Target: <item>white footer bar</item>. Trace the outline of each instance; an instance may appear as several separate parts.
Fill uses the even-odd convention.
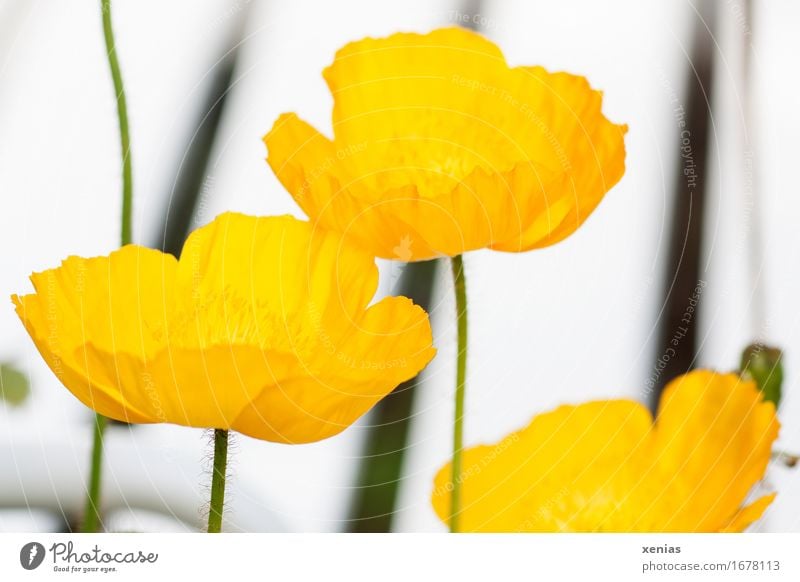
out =
[[[615,580],[737,580],[800,581],[800,534],[545,534],[473,535],[417,534],[374,535],[366,534],[118,534],[0,534],[0,580],[142,580],[155,575],[159,581],[170,575],[195,577],[188,580],[305,580],[385,582],[431,580]]]

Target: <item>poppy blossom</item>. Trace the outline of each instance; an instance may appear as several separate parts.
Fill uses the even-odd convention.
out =
[[[563,406],[533,418],[530,424],[494,445],[466,449],[461,473],[463,502],[460,520],[462,531],[683,532],[740,532],[760,517],[775,495],[770,493],[747,504],[748,494],[764,475],[779,428],[774,405],[766,400],[753,382],[741,380],[737,375],[695,371],[673,380],[664,391],[655,423],[645,406],[630,400],[595,401],[575,406]],[[448,520],[452,485],[450,465],[436,475],[432,503],[442,521]]]
[[[444,28],[425,34],[402,34],[354,42],[341,49],[323,75],[333,96],[333,140],[327,137],[293,113],[283,114],[264,138],[270,167],[314,224],[349,235],[376,256],[407,261],[454,255],[481,248],[518,252],[550,245],[570,235],[582,224],[624,172],[626,126],[613,124],[601,113],[602,93],[592,89],[585,78],[566,73],[551,73],[540,67],[510,67],[498,47],[479,34],[458,28]]]
[[[100,258],[69,257],[57,268],[31,275],[35,293],[12,297],[18,314],[49,367],[79,400],[102,415],[133,423],[167,422],[195,427],[232,429],[257,438],[276,442],[299,443],[321,440],[345,429],[400,383],[416,375],[435,354],[427,313],[404,297],[387,297],[369,306],[377,287],[378,273],[374,258],[334,233],[323,232],[289,216],[260,218],[228,213],[190,234],[179,260],[160,251],[129,245]]]

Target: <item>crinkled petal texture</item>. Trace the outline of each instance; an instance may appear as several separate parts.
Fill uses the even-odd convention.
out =
[[[287,216],[260,218],[228,213],[194,232],[185,244],[180,260],[162,252],[130,245],[99,259],[67,258],[59,268],[32,275],[35,294],[13,297],[17,312],[47,363],[69,390],[86,405],[111,418],[135,423],[168,422],[196,427],[233,429],[260,439],[291,443],[316,441],[341,432],[399,384],[417,374],[435,354],[427,313],[404,297],[388,297],[370,306],[378,276],[374,258],[333,232],[317,231],[309,224]]]
[[[528,426],[492,446],[480,446],[464,451],[461,524],[464,531],[681,532],[741,531],[759,518],[774,496],[769,494],[745,506],[747,494],[764,475],[779,426],[772,403],[764,401],[754,383],[741,381],[736,375],[697,371],[676,379],[665,390],[655,424],[644,406],[627,400],[589,402],[578,406],[564,406],[535,417]],[[444,522],[448,522],[452,479],[449,464],[437,473],[432,498],[434,509]]]
[[[601,113],[602,96],[584,78],[564,73],[550,73],[540,67],[508,67],[498,47],[479,35],[456,27],[424,34],[397,34],[381,39],[367,39],[342,47],[324,75],[334,99],[333,122],[334,137],[332,141],[293,114],[282,115],[265,138],[269,163],[279,179],[313,221],[356,238],[360,245],[380,257],[421,260],[487,247],[504,251],[522,251],[553,244],[575,231],[624,173],[624,126],[611,123]]]

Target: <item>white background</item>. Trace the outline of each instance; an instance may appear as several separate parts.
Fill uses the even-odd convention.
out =
[[[499,44],[511,64],[538,64],[585,75],[604,95],[604,112],[612,121],[628,123],[626,174],[580,231],[554,248],[517,255],[480,251],[466,256],[471,325],[466,445],[491,442],[526,423],[534,413],[567,402],[614,397],[640,398],[656,356],[653,331],[659,313],[678,134],[669,94],[683,89],[695,9],[689,2],[493,1],[479,15],[487,35]],[[261,138],[280,112],[293,111],[329,134],[332,101],[320,74],[340,45],[355,39],[406,30],[424,31],[459,20],[458,2],[424,0],[372,1],[114,0],[114,22],[128,98],[132,136],[135,200],[135,242],[152,243],[212,71],[243,15],[247,15],[242,54],[212,162],[213,187],[204,193],[197,225],[228,209],[258,214],[301,213],[267,167]],[[800,157],[797,56],[800,4],[787,0],[757,1],[755,22],[742,21],[743,0],[720,2],[711,161],[712,189],[707,229],[701,364],[721,370],[736,368],[741,347],[757,338],[785,348],[786,379],[779,447],[800,451],[800,309],[800,235],[796,227],[800,204],[794,173]],[[29,290],[28,273],[54,266],[68,254],[90,256],[108,253],[118,244],[120,175],[116,108],[104,53],[98,2],[69,0],[4,0],[0,6],[0,297]],[[90,414],[58,382],[41,361],[7,301],[0,301],[0,360],[14,360],[32,376],[33,396],[21,410],[0,409],[0,506],[11,503],[74,512],[80,511],[90,435]],[[254,531],[336,531],[343,528],[364,430],[357,425],[324,443],[290,447],[238,437],[234,453],[227,529]],[[118,509],[131,506],[174,515],[179,521],[139,512],[116,512],[119,528],[185,530],[198,525],[207,492],[207,439],[203,432],[169,425],[114,429],[110,434],[105,503]],[[444,531],[428,504],[433,474],[449,455],[455,351],[453,311],[448,278],[443,276],[432,313],[439,356],[429,367],[415,414],[396,524],[400,531]],[[775,466],[767,477],[780,494],[757,528],[772,531],[800,531],[800,474]],[[47,512],[0,510],[0,531],[53,527]],[[751,53],[754,83],[751,122],[745,117],[741,89],[743,46]],[[742,186],[743,151],[753,151],[753,188]],[[751,256],[752,237],[762,237],[763,254]],[[765,297],[753,294],[756,272]]]

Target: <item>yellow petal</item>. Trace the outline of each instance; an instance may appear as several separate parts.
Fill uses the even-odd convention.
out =
[[[559,175],[560,181],[553,183],[547,190],[547,206],[541,213],[550,212],[551,218],[546,235],[542,236],[533,223],[527,231],[523,231],[519,242],[513,238],[494,245],[493,249],[516,252],[549,246],[569,236],[587,219],[605,195],[623,176],[625,168],[624,136],[627,131],[627,125],[614,125],[602,115],[602,93],[592,89],[585,78],[561,72],[549,73],[541,67],[518,67],[503,79],[509,84],[506,91],[523,96],[519,107],[526,112],[527,123],[511,123],[508,128],[514,139],[526,153],[526,159],[537,161]],[[559,218],[561,208],[566,208],[563,218]],[[501,115],[501,119],[512,119],[510,115]]]
[[[631,455],[638,459],[637,447],[646,446],[652,419],[644,406],[629,401],[589,402],[579,406],[563,406],[551,412],[536,416],[526,428],[510,435],[496,445],[468,449],[464,454],[461,525],[462,531],[573,531],[614,530],[619,528],[618,501],[626,495],[636,482],[638,475],[626,467]],[[433,501],[434,509],[443,521],[448,522],[451,484],[451,467],[448,463],[435,478]]]
[[[280,116],[269,133],[264,136],[264,142],[269,147],[267,160],[276,175],[298,204],[311,218],[322,213],[335,197],[341,194],[341,185],[334,166],[336,155],[332,142],[294,114],[290,113]]]
[[[265,137],[269,164],[312,221],[351,236],[361,245],[381,257],[420,260],[487,247],[505,251],[522,251],[555,243],[576,230],[624,173],[624,126],[613,125],[601,113],[601,94],[591,89],[585,79],[563,73],[552,74],[539,67],[509,69],[498,48],[480,35],[460,29],[439,29],[426,35],[404,34],[352,43],[340,50],[325,75],[334,98],[333,126],[335,138],[331,141],[292,114],[282,116]],[[398,255],[397,248],[405,241],[411,241],[411,250]]]
[[[743,507],[721,531],[724,533],[734,533],[743,531],[762,516],[767,507],[773,502],[777,494],[773,493],[768,495],[763,496],[751,504]]]
[[[661,464],[671,477],[664,484],[663,498],[680,499],[674,504],[673,513],[664,523],[664,527],[681,531],[708,531],[718,527],[736,513],[750,490],[763,476],[770,458],[772,442],[777,438],[779,426],[772,403],[765,402],[753,382],[742,381],[737,375],[695,371],[674,380],[666,389],[660,403],[657,426],[657,453]]]
[[[434,356],[430,327],[425,312],[405,297],[391,297],[383,300],[369,308],[339,341],[334,341],[332,335],[322,334],[329,339],[319,346],[316,358],[325,365],[311,373],[307,362],[299,362],[295,367],[295,376],[287,374],[287,380],[265,384],[262,390],[231,424],[238,431],[255,437],[279,442],[298,443],[317,441],[339,433],[353,423],[399,384],[415,376]]]
[[[344,166],[373,190],[386,190],[414,184],[422,197],[431,197],[448,192],[478,165],[507,171],[509,167],[498,152],[475,138],[492,136],[496,133],[480,117],[480,93],[464,86],[462,80],[477,81],[496,87],[496,75],[507,66],[498,48],[481,36],[459,28],[437,29],[427,35],[400,33],[381,39],[367,39],[349,44],[338,52],[333,64],[323,72],[334,99],[333,126],[337,146],[348,145],[353,151],[344,158]]]
[[[61,268],[33,276],[36,294],[13,298],[19,314],[48,364],[83,403],[112,418],[136,422],[167,422],[196,427],[234,429],[254,437],[281,442],[312,442],[342,431],[399,384],[417,374],[434,355],[428,315],[406,298],[387,298],[369,307],[378,283],[374,258],[338,235],[286,216],[260,218],[228,213],[191,234],[178,261],[159,252],[130,246],[98,259],[69,258]]]
[[[145,413],[131,401],[127,388],[139,372],[122,366],[113,354],[124,353],[141,360],[151,356],[163,347],[155,330],[164,326],[167,309],[171,306],[176,262],[173,256],[129,244],[105,257],[89,259],[70,257],[60,267],[31,275],[36,293],[12,297],[17,312],[46,362],[68,389],[86,405],[106,415],[125,421],[142,422],[146,420]],[[113,356],[97,358],[98,351]]]
[[[329,318],[352,320],[362,311],[374,295],[378,281],[378,271],[373,258],[334,234],[315,229],[289,216],[258,218],[227,212],[191,235],[184,246],[178,271],[178,295],[190,299],[178,305],[176,319],[181,323],[175,331],[189,334],[171,339],[186,345],[217,343],[239,343],[259,345],[303,356],[313,348],[317,333],[313,326]],[[338,333],[342,328],[338,327],[327,332]]]
[[[632,401],[603,401],[563,407],[535,417],[529,426],[511,435],[496,445],[470,448],[464,454],[461,524],[463,531],[739,531],[757,519],[773,498],[768,495],[743,509],[744,498],[765,471],[771,445],[777,435],[778,425],[772,403],[764,402],[754,383],[740,382],[737,376],[694,371],[671,383],[665,391],[655,425],[644,407]],[[436,475],[432,500],[435,511],[444,522],[448,523],[452,478],[449,464]]]

